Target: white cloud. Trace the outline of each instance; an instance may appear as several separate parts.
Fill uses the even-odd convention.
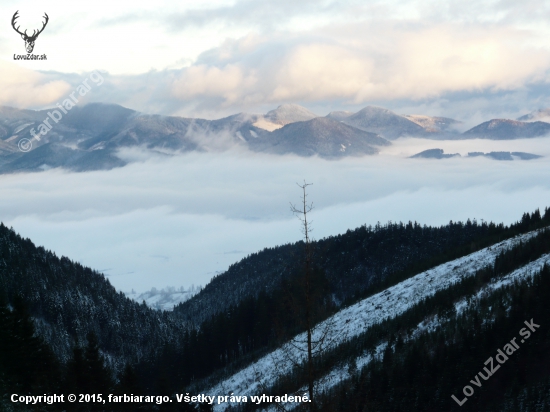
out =
[[[210,68],[204,64],[184,70],[180,81],[195,92],[179,96],[201,98],[220,97],[226,103],[236,103],[245,106],[251,102],[257,104],[268,102],[275,104],[287,101],[312,101],[342,99],[358,104],[365,104],[372,100],[419,99],[434,98],[450,92],[464,91],[511,90],[521,88],[526,84],[546,79],[546,73],[550,65],[550,53],[546,50],[535,49],[524,44],[529,37],[524,33],[510,29],[437,25],[424,28],[372,27],[362,30],[356,26],[334,31],[332,38],[312,39],[287,38],[283,52],[275,62],[268,51],[276,45],[265,41],[254,52],[264,57],[248,60],[246,55],[242,56],[238,69],[233,64],[217,68],[212,61]],[[352,31],[358,37],[352,39]]]
[[[241,90],[249,89],[257,82],[252,73],[245,78],[241,69],[235,65],[229,64],[221,69],[217,67],[208,67],[205,65],[194,66],[187,69],[179,79],[174,82],[173,92],[175,96],[187,100],[198,96],[205,97],[220,97],[224,99],[226,103],[231,103],[241,96]]]
[[[11,63],[0,60],[0,88],[2,91],[0,94],[0,105],[8,105],[18,107],[24,107],[46,105],[56,101],[65,95],[70,91],[70,85],[66,82],[62,80],[49,81],[44,75],[28,69],[23,69]]]

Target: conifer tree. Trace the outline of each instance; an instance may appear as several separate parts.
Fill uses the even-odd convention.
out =
[[[114,387],[109,369],[105,365],[104,359],[99,350],[99,345],[97,337],[92,331],[87,336],[87,340],[88,342],[84,352],[84,361],[87,377],[87,393],[91,394],[96,393],[110,393]]]

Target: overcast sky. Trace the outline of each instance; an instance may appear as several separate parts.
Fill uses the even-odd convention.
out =
[[[66,96],[91,70],[107,70],[107,82],[87,97],[91,100],[117,103],[143,112],[214,118],[242,111],[264,112],[286,102],[302,104],[321,115],[340,109],[356,110],[369,104],[375,104],[409,114],[446,115],[470,122],[483,121],[490,117],[515,117],[550,104],[548,80],[550,64],[550,3],[537,0],[454,0],[404,0],[390,1],[338,0],[292,1],[238,0],[127,2],[26,1],[3,0],[0,7],[4,22],[0,27],[0,104],[29,108],[44,108]],[[41,17],[45,11],[51,20],[36,42],[35,54],[47,53],[48,61],[13,61],[13,54],[24,54],[24,42],[10,25],[10,17],[19,9],[19,24],[30,31],[41,26]]]

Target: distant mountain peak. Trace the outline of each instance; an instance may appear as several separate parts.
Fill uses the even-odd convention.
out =
[[[266,135],[264,138],[251,142],[251,146],[254,150],[282,154],[293,153],[304,156],[318,155],[326,158],[335,158],[343,156],[359,156],[378,153],[378,149],[373,146],[386,146],[390,144],[387,140],[375,134],[358,129],[333,119],[322,117],[317,117],[310,120],[291,123]]]
[[[297,104],[287,103],[279,106],[275,109],[268,112],[264,117],[267,120],[273,123],[283,125],[300,121],[305,121],[310,120],[319,116],[310,111],[306,108]]]
[[[545,122],[539,121],[526,122],[522,121],[507,119],[492,119],[472,128],[463,134],[469,138],[484,138],[496,140],[504,140],[524,138],[530,138],[542,136],[550,134],[550,124]]]
[[[448,131],[459,126],[462,122],[454,119],[443,117],[432,116],[422,115],[404,115],[404,117],[413,122],[424,128],[428,132],[435,133]]]
[[[423,127],[412,121],[387,109],[375,106],[367,106],[356,113],[343,119],[342,122],[354,127],[370,132],[378,134],[388,139],[395,139],[403,136],[414,135],[423,135],[425,131]]]

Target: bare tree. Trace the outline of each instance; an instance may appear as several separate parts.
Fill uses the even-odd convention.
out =
[[[302,203],[300,209],[291,203],[291,210],[300,220],[302,224],[302,230],[304,237],[305,248],[304,252],[304,256],[305,310],[305,324],[307,340],[307,361],[308,390],[310,401],[310,411],[314,410],[314,373],[313,356],[312,333],[312,307],[311,284],[312,254],[312,250],[310,236],[311,229],[308,220],[308,214],[313,208],[313,203],[308,204],[307,197],[307,187],[313,184],[304,182],[303,185],[297,184],[302,190]]]
[[[319,269],[315,264],[315,251],[311,234],[312,230],[312,222],[308,215],[313,209],[313,203],[308,201],[307,187],[313,184],[304,182],[298,185],[302,191],[299,205],[290,204],[291,212],[300,219],[304,242],[304,248],[302,262],[303,267],[300,279],[303,286],[301,296],[289,293],[294,309],[302,306],[303,310],[295,310],[300,325],[305,332],[305,336],[299,335],[290,341],[285,347],[292,348],[293,355],[288,356],[292,363],[301,363],[305,369],[304,371],[307,378],[307,389],[310,401],[309,410],[313,412],[316,408],[315,396],[317,386],[322,384],[323,378],[320,371],[315,368],[316,359],[320,358],[337,341],[343,337],[334,335],[334,323],[330,318],[320,322],[321,318],[326,318],[327,313],[321,313],[319,308],[323,307],[321,302],[326,296],[318,282],[326,278],[318,276]],[[304,363],[299,361],[303,358],[298,354],[305,351],[306,358]],[[295,300],[303,298],[303,305]]]
[[[279,324],[278,336],[284,343],[275,351],[270,354],[272,371],[267,372],[253,366],[253,373],[255,382],[264,393],[268,393],[275,381],[268,379],[266,375],[275,376],[288,389],[294,386],[294,382],[290,382],[293,372],[298,372],[300,387],[292,389],[292,395],[299,396],[307,391],[309,400],[308,407],[310,412],[317,410],[316,394],[323,385],[326,377],[321,370],[317,370],[316,365],[322,356],[330,349],[334,347],[336,342],[342,339],[341,333],[336,332],[334,320],[327,318],[328,313],[322,311],[326,302],[326,279],[323,272],[315,264],[315,247],[311,236],[312,224],[309,214],[313,209],[313,203],[308,202],[307,187],[313,185],[305,182],[297,185],[301,188],[300,202],[297,206],[291,203],[289,208],[300,220],[304,240],[303,249],[299,254],[299,267],[289,277],[286,283],[285,299],[292,321],[293,325]],[[287,410],[288,406],[282,403],[272,405],[279,411],[283,412]],[[303,331],[289,340],[288,332],[295,333],[297,329]]]

